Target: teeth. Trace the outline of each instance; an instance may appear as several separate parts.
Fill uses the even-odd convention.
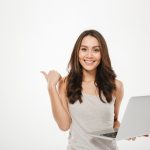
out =
[[[95,61],[89,60],[85,60],[85,62],[93,62]]]
[[[95,62],[93,61],[85,60],[86,65],[87,64],[91,64]]]

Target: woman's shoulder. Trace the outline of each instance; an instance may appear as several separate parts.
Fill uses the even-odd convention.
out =
[[[115,97],[119,96],[120,94],[120,96],[123,95],[124,89],[123,82],[121,80],[115,79],[116,90],[114,92]]]
[[[121,80],[115,79],[116,89],[116,90],[122,88],[123,86],[123,82]]]

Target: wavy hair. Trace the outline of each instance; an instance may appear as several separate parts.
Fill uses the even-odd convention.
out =
[[[113,92],[116,88],[115,81],[116,75],[113,70],[112,68],[110,59],[108,51],[107,45],[104,38],[103,37],[98,31],[94,30],[87,30],[83,32],[82,32],[78,38],[74,46],[69,63],[68,64],[68,76],[66,77],[67,81],[66,89],[67,91],[67,96],[69,100],[69,103],[74,104],[78,99],[81,104],[82,102],[82,74],[82,67],[79,61],[79,51],[81,44],[82,41],[84,37],[89,35],[95,37],[98,41],[101,46],[100,50],[101,56],[101,61],[97,68],[95,80],[95,82],[94,82],[98,89],[99,96],[101,101],[105,103],[107,101],[109,104],[112,100],[112,96]],[[103,92],[104,95],[106,99],[106,101],[102,99],[101,93]]]

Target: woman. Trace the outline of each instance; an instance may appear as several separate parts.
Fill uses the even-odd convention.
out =
[[[123,97],[123,86],[122,82],[116,79],[115,73],[112,69],[111,62],[110,60],[106,43],[102,35],[98,31],[94,30],[86,30],[79,36],[76,42],[68,65],[69,71],[68,75],[62,78],[60,74],[52,69],[48,74],[46,72],[42,71],[48,83],[48,89],[51,101],[53,115],[58,125],[61,130],[66,131],[70,129],[69,134],[68,141],[69,139],[67,150],[115,150],[117,149],[116,143],[110,141],[93,138],[88,134],[90,132],[104,130],[114,128],[118,128],[120,124],[119,123],[118,118],[120,105]],[[56,86],[58,83],[58,91]]]

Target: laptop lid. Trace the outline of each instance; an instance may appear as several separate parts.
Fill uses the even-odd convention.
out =
[[[149,134],[150,132],[150,96],[134,96],[136,97],[131,97],[126,108],[121,124],[119,128],[118,133],[116,139],[117,140],[127,139],[131,137],[142,136],[140,135]]]
[[[92,133],[91,135],[94,137],[103,138],[103,139],[112,140],[120,140],[127,139],[131,137],[139,136],[150,133],[150,96],[135,96],[137,97],[132,97],[130,98],[124,114],[119,130],[115,129],[110,129],[106,131],[107,130],[100,132],[102,131],[97,131]]]

